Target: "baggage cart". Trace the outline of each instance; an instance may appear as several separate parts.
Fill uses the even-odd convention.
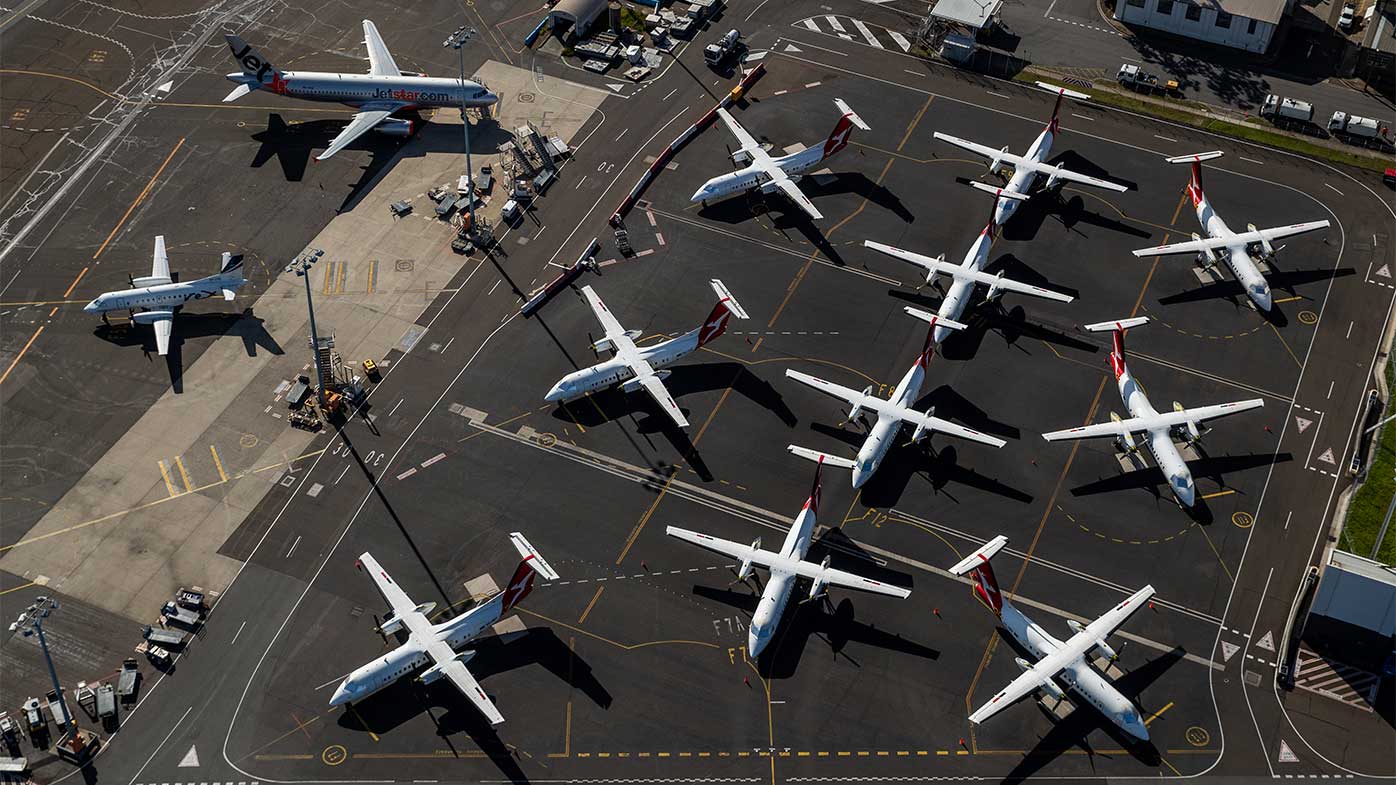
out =
[[[116,690],[122,702],[131,702],[134,698],[139,687],[140,675],[138,661],[134,658],[127,658],[123,663],[123,667],[119,674]]]

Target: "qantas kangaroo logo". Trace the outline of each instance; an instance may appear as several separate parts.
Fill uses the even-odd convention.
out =
[[[723,301],[718,304],[701,329],[698,342],[700,346],[704,345],[720,336],[725,330],[731,314]]]
[[[834,131],[830,136],[826,142],[823,155],[826,158],[836,153],[845,147],[852,128],[852,124],[848,117],[844,116],[840,120]]]
[[[510,584],[504,592],[502,602],[503,610],[507,611],[519,603],[531,590],[535,574],[531,566],[527,563],[530,556],[520,563]]]
[[[991,568],[987,560],[971,573],[974,580],[974,592],[996,615],[1001,613],[1003,601]]]

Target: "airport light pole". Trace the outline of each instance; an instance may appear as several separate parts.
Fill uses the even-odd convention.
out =
[[[313,353],[317,377],[316,381],[317,401],[323,412],[326,404],[323,386],[325,375],[321,365],[319,344],[310,285],[309,270],[323,255],[324,251],[320,249],[307,249],[284,269],[304,279],[307,301]]]
[[[466,196],[470,226],[469,236],[473,242],[478,235],[475,210],[475,192],[476,186],[471,161],[469,134],[469,121],[467,115],[463,53],[463,45],[478,32],[473,28],[462,25],[443,41],[443,47],[450,47],[458,52],[459,72],[459,86],[461,98],[461,114],[469,189]]]
[[[22,629],[22,636],[27,637],[37,634],[43,656],[49,672],[54,690],[58,697],[60,707],[65,719],[62,725],[63,733],[55,747],[66,743],[76,733],[76,718],[67,707],[63,689],[59,683],[43,630],[43,620],[60,607],[57,600],[46,596],[39,596],[34,603],[28,606],[8,628],[12,632]]]

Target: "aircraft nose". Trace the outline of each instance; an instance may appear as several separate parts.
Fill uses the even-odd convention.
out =
[[[350,700],[351,694],[347,687],[347,681],[341,683],[337,688],[330,700],[329,705],[333,707],[345,704]]]
[[[753,626],[749,628],[748,643],[748,651],[750,657],[757,657],[765,647],[769,639],[760,628]]]
[[[84,312],[89,313],[97,313],[99,305],[95,299],[83,307]]]
[[[563,393],[561,384],[557,384],[552,387],[544,397],[544,400],[550,402],[558,402],[562,397]]]
[[[1127,719],[1125,726],[1126,731],[1139,740],[1143,742],[1149,741],[1149,731],[1147,727],[1139,718],[1137,714],[1132,713]]]
[[[1195,489],[1191,482],[1181,482],[1176,486],[1177,490],[1176,493],[1181,503],[1186,507],[1192,507],[1195,500]]]
[[[1273,303],[1272,295],[1269,289],[1261,289],[1255,292],[1254,299],[1258,307],[1267,313],[1271,310]]]
[[[689,200],[692,202],[699,202],[706,198],[707,192],[707,186],[705,186],[696,190]]]
[[[852,478],[852,486],[855,490],[861,488],[871,476],[871,472],[865,472],[860,465],[854,467],[851,474]]]

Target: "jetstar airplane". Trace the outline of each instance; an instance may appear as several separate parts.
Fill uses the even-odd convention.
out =
[[[473,656],[474,651],[456,651],[497,622],[530,593],[536,576],[557,581],[558,575],[519,532],[509,536],[522,557],[507,587],[486,601],[451,619],[433,625],[428,616],[435,609],[435,602],[415,604],[369,553],[362,553],[355,565],[369,575],[391,609],[377,629],[384,637],[405,629],[408,633],[407,640],[395,649],[350,673],[338,687],[330,700],[331,706],[360,701],[409,674],[419,672],[416,678],[425,685],[446,677],[495,727],[505,720],[464,664]]]
[[[829,585],[901,598],[909,597],[910,591],[830,567],[830,557],[817,564],[804,560],[813,541],[821,489],[822,464],[839,459],[792,446],[789,451],[803,457],[811,457],[818,464],[811,493],[795,520],[778,552],[762,550],[760,538],[747,545],[672,526],[665,527],[668,535],[738,561],[737,578],[745,583],[757,566],[767,570],[770,574],[750,623],[747,648],[750,656],[758,656],[774,635],[796,580],[802,578],[812,582],[807,600],[816,600],[825,596]]]
[[[227,302],[235,299],[235,290],[247,282],[243,272],[243,256],[223,252],[219,273],[190,282],[174,282],[171,276],[164,236],[156,236],[151,276],[130,279],[131,288],[100,294],[83,308],[86,313],[101,314],[104,322],[109,311],[129,311],[132,323],[152,325],[155,333],[158,355],[168,355],[174,315],[187,301],[207,298],[220,293]]]
[[[984,271],[994,242],[997,225],[992,216],[965,255],[961,265],[948,264],[943,254],[933,258],[869,240],[864,241],[863,246],[921,267],[927,271],[926,284],[931,284],[937,275],[948,275],[954,279],[936,312],[945,321],[960,319],[977,284],[988,286],[986,301],[993,301],[1006,291],[1031,295],[1061,302],[1072,302],[1073,297],[1056,291],[1004,278],[1002,272],[993,275]],[[1024,196],[975,182],[972,186],[1012,200],[1022,200]],[[940,327],[935,331],[934,340],[937,344],[950,335],[950,327]]]
[[[965,325],[907,306],[904,312],[930,323],[923,350],[893,390],[889,400],[884,400],[873,394],[873,386],[869,385],[861,392],[787,368],[786,377],[852,405],[846,421],[854,421],[864,409],[877,413],[877,420],[868,433],[855,461],[825,455],[824,462],[852,470],[852,486],[859,489],[874,473],[900,433],[903,423],[914,425],[911,443],[938,432],[1001,448],[1006,441],[933,416],[933,407],[923,414],[910,408],[919,397],[927,366],[934,351],[937,328],[964,329]],[[821,455],[805,448],[792,446],[791,451],[805,458]]]
[[[822,219],[822,215],[795,183],[802,174],[814,168],[846,147],[852,127],[870,131],[869,127],[842,99],[834,99],[841,116],[824,144],[774,158],[723,108],[717,108],[717,114],[742,146],[731,157],[739,165],[746,164],[742,169],[710,179],[690,197],[692,202],[701,202],[755,189],[767,194],[780,190],[813,219]]]
[[[1113,348],[1109,361],[1129,418],[1124,420],[1112,412],[1111,421],[1047,433],[1042,436],[1048,441],[1068,440],[1099,437],[1115,437],[1122,450],[1133,453],[1139,448],[1133,434],[1144,434],[1143,444],[1167,478],[1170,489],[1184,507],[1192,507],[1195,501],[1195,488],[1190,470],[1174,444],[1173,437],[1175,433],[1187,444],[1198,443],[1204,430],[1200,426],[1204,421],[1264,406],[1261,398],[1187,409],[1175,401],[1171,412],[1161,414],[1154,409],[1142,387],[1128,370],[1124,350],[1125,330],[1148,323],[1147,316],[1128,319],[1084,325],[1088,331],[1113,331]]]
[[[681,428],[689,425],[678,405],[661,381],[671,373],[664,369],[723,334],[732,315],[744,320],[749,317],[719,279],[713,279],[709,282],[719,299],[702,325],[676,338],[643,348],[636,347],[634,339],[640,336],[640,330],[625,330],[590,286],[582,286],[582,292],[605,332],[604,336],[593,344],[594,351],[612,350],[615,354],[611,359],[568,374],[555,384],[544,397],[549,402],[568,402],[619,383],[623,392],[630,393],[642,388],[659,404],[661,409]]]
[[[1254,224],[1248,224],[1246,233],[1234,233],[1214,210],[1204,194],[1201,177],[1201,162],[1222,157],[1221,151],[1165,158],[1169,164],[1191,163],[1191,178],[1186,188],[1194,206],[1199,223],[1208,236],[1204,239],[1194,232],[1190,241],[1132,251],[1136,257],[1189,253],[1195,253],[1205,270],[1213,268],[1219,260],[1227,266],[1253,302],[1263,311],[1270,311],[1273,301],[1270,286],[1252,258],[1253,253],[1268,263],[1278,250],[1272,244],[1275,240],[1328,227],[1330,221],[1324,220],[1258,230]]]
[[[1073,182],[1125,193],[1127,186],[1074,172],[1064,168],[1044,163],[1051,152],[1055,135],[1059,128],[1059,112],[1063,96],[1086,101],[1090,96],[1046,83],[1037,81],[1037,87],[1058,95],[1050,120],[1023,157],[1009,153],[1007,145],[998,150],[980,144],[940,132],[933,133],[934,138],[947,142],[989,159],[989,172],[997,174],[1004,164],[1012,166],[1014,171],[1005,188],[1005,192],[1029,195],[1038,176],[1048,177],[1043,190],[1055,188],[1063,182]],[[1021,199],[1010,198],[997,201],[994,217],[995,222],[1001,226],[1014,214]]]
[[[1118,656],[1105,640],[1154,595],[1154,587],[1147,585],[1097,619],[1084,626],[1072,619],[1067,622],[1074,635],[1065,641],[1058,640],[1028,618],[1002,595],[989,560],[1007,544],[1007,538],[1000,534],[948,570],[955,575],[971,574],[973,594],[997,616],[1014,640],[1037,659],[1036,664],[1014,658],[1023,672],[993,698],[970,715],[971,722],[978,724],[1029,694],[1040,690],[1060,700],[1066,691],[1056,683],[1057,678],[1122,730],[1140,741],[1149,740],[1148,729],[1136,707],[1090,664],[1085,655],[1092,652],[1113,662]]]
[[[280,71],[267,59],[236,35],[225,35],[228,45],[243,71],[226,76],[238,85],[222,102],[232,102],[258,89],[267,89],[280,95],[314,101],[342,103],[361,110],[316,159],[322,161],[332,156],[369,130],[393,136],[407,137],[414,132],[414,121],[390,116],[399,111],[437,107],[481,107],[496,104],[498,97],[474,81],[449,78],[436,78],[400,71],[372,21],[364,20],[362,24],[369,62],[368,74]]]

